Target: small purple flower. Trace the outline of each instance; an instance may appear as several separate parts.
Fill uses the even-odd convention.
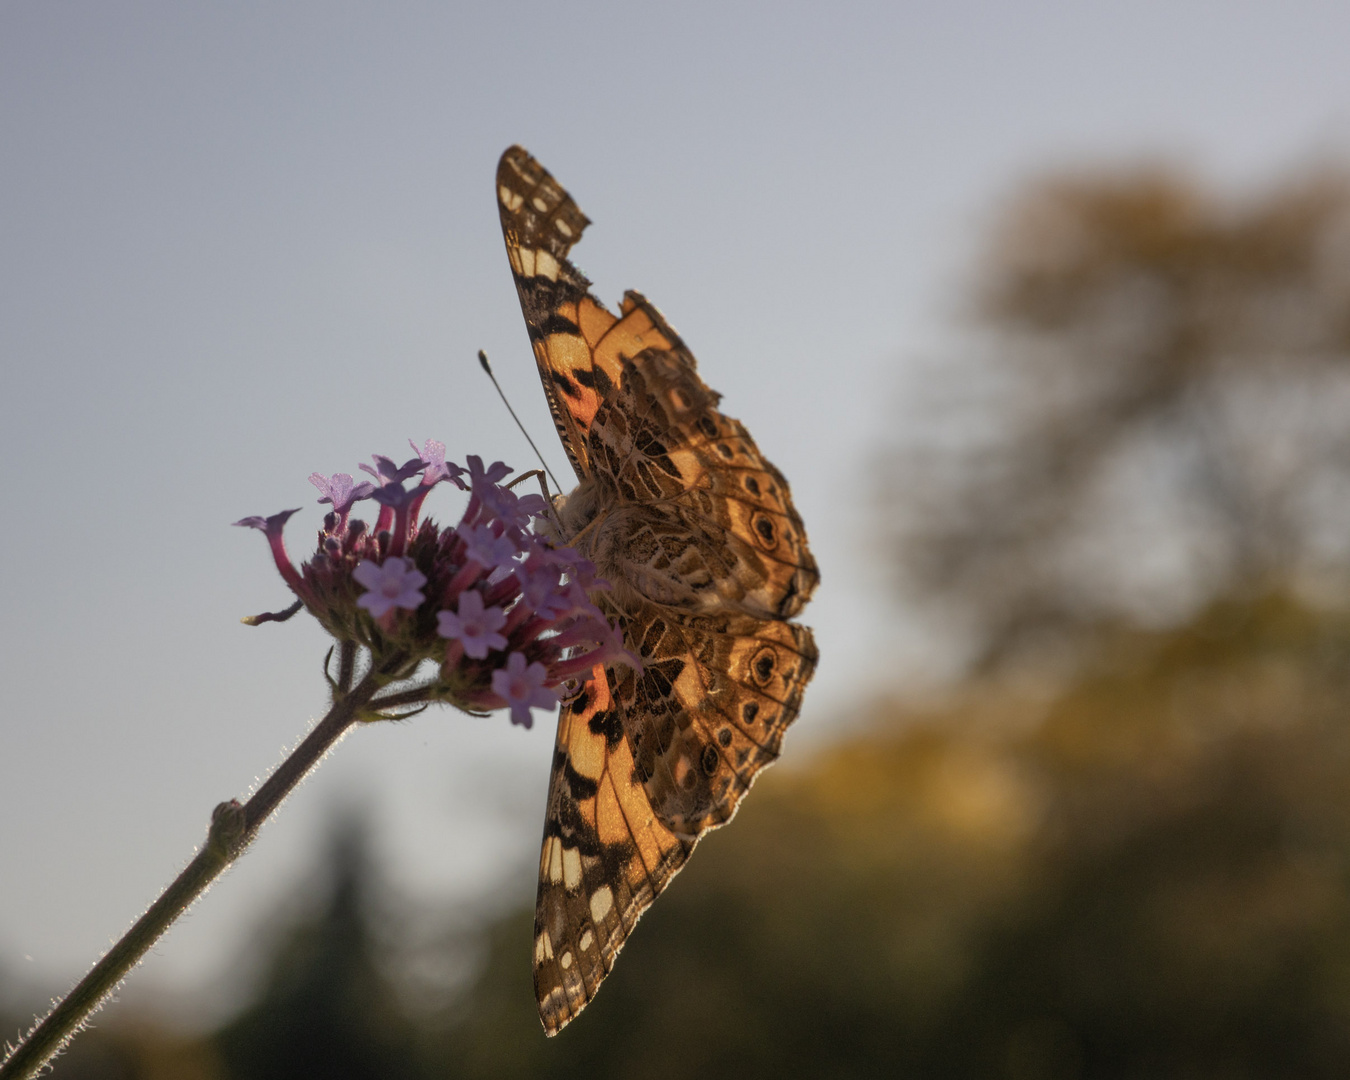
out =
[[[520,500],[511,489],[494,485],[475,488],[474,492],[483,508],[489,516],[500,521],[511,530],[520,531],[529,523],[529,517],[520,515],[517,509]]]
[[[518,513],[526,519],[520,523],[522,528],[529,524],[529,519],[545,517],[549,511],[549,503],[542,495],[535,493],[530,493],[519,497],[516,509]]]
[[[511,652],[508,657],[506,666],[492,673],[492,691],[503,699],[511,711],[511,722],[528,728],[532,726],[531,707],[551,709],[557,705],[558,695],[556,691],[545,686],[549,674],[541,663],[527,663],[526,657],[521,652]]]
[[[506,613],[499,607],[484,608],[483,596],[476,590],[467,590],[460,595],[457,614],[444,610],[438,613],[438,632],[440,636],[458,641],[462,644],[465,656],[476,659],[484,659],[490,649],[504,649],[508,643],[506,638],[498,632],[506,624]]]
[[[516,565],[514,571],[520,582],[522,601],[534,614],[546,618],[552,618],[571,609],[573,605],[571,598],[562,590],[560,579],[560,569],[557,563],[547,557],[543,551],[536,549],[524,562]]]
[[[382,564],[367,560],[362,561],[351,573],[354,580],[368,590],[357,601],[358,606],[365,608],[378,620],[393,608],[416,609],[425,599],[420,590],[427,578],[407,560],[400,557],[389,557]]]
[[[587,593],[597,590],[611,590],[609,582],[597,576],[597,568],[594,563],[578,554],[569,548],[556,550],[555,555],[568,567],[570,581]]]
[[[549,506],[540,494],[531,493],[518,497],[513,490],[503,487],[485,488],[479,495],[481,503],[487,511],[511,529],[522,532],[528,528],[532,519],[544,516]]]
[[[480,494],[493,488],[512,471],[510,467],[499,461],[494,462],[489,468],[484,469],[482,459],[476,455],[467,455],[466,459],[471,482],[471,486],[476,494]]]
[[[552,662],[549,666],[550,681],[555,683],[561,680],[571,678],[588,671],[596,665],[622,664],[637,672],[644,670],[641,658],[627,648],[618,626],[593,615],[582,615],[560,629],[559,633],[549,642],[558,650],[571,650],[573,655]]]
[[[232,523],[237,527],[248,527],[257,529],[264,532],[270,538],[281,535],[282,529],[289,517],[300,511],[298,507],[265,517],[259,516],[249,516]]]
[[[516,548],[510,539],[504,535],[497,535],[490,524],[470,525],[461,523],[457,528],[458,535],[465,541],[467,557],[486,568],[495,568],[512,563]]]
[[[412,459],[400,466],[385,455],[372,455],[374,466],[363,463],[358,467],[377,479],[382,484],[399,483],[422,470],[424,464],[420,457]]]
[[[320,503],[330,503],[340,519],[344,519],[350,508],[356,501],[369,497],[375,486],[365,481],[355,485],[350,474],[334,474],[331,478],[316,472],[310,475],[309,480],[321,493]]]
[[[395,510],[406,509],[415,501],[420,500],[426,496],[419,486],[406,490],[401,483],[392,482],[372,490],[371,499],[381,506],[389,506]]]
[[[289,517],[298,512],[298,508],[277,513],[267,517],[251,516],[235,522],[235,526],[255,528],[261,531],[266,535],[277,569],[287,584],[298,596],[305,597],[306,591],[302,577],[291,561],[286,551],[283,536],[283,529]]]
[[[423,485],[430,486],[442,479],[448,480],[463,490],[467,486],[458,478],[465,474],[465,470],[457,464],[445,460],[446,445],[438,440],[426,439],[423,448],[419,450],[416,444],[410,438],[409,443],[425,467],[422,481]]]

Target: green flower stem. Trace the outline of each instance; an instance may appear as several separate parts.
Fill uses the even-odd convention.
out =
[[[248,847],[262,825],[298,783],[358,719],[384,681],[383,672],[368,672],[357,686],[337,699],[325,717],[244,804],[234,800],[219,804],[213,812],[207,842],[177,878],[75,988],[13,1049],[0,1065],[0,1080],[17,1080],[35,1077],[82,1027],[172,923],[192,905],[218,875]],[[350,653],[344,646],[343,665],[347,686],[351,678]],[[397,663],[385,665],[385,670],[396,669]]]

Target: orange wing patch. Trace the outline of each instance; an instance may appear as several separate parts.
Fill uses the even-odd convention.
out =
[[[604,335],[617,320],[615,316],[593,298],[587,295],[580,303],[577,310],[577,323],[587,345],[594,349]]]
[[[621,381],[624,361],[636,358],[647,349],[670,350],[675,343],[657,328],[646,305],[639,305],[637,296],[631,292],[626,294],[621,305],[622,316],[603,335],[594,346],[594,366],[605,373],[611,385],[618,387]]]

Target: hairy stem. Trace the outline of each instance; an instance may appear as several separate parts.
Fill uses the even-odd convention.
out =
[[[260,828],[290,792],[359,717],[383,682],[383,672],[371,672],[354,688],[337,699],[324,718],[242,806],[236,799],[219,804],[214,810],[206,844],[164,892],[80,982],[0,1063],[0,1080],[36,1077],[97,1009],[170,926],[250,844]],[[350,688],[353,652],[342,646],[340,689]],[[397,669],[397,661],[385,667]]]
[[[357,651],[356,643],[352,641],[344,641],[339,646],[339,674],[337,683],[339,692],[345,694],[350,691],[355,668],[355,662]]]

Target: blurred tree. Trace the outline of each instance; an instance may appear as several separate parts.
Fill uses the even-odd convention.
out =
[[[382,970],[383,952],[370,909],[376,885],[369,866],[363,831],[348,817],[337,830],[332,848],[330,894],[326,905],[316,916],[293,927],[275,949],[265,981],[253,1003],[216,1035],[215,1039],[229,1076],[245,1080],[295,1080],[304,1076],[327,1080],[409,1080],[419,1075],[414,1028],[401,1009],[396,987]]]
[[[1209,600],[1238,588],[1264,589],[1294,580],[1342,587],[1350,564],[1350,292],[1350,179],[1334,172],[1296,179],[1255,200],[1229,201],[1176,174],[1155,171],[1046,181],[1032,187],[1004,212],[977,285],[975,362],[927,370],[886,470],[886,511],[906,595],[957,615],[980,660],[995,661],[1044,645],[1059,654],[1076,628],[1122,614],[1156,625],[1182,620]]]

